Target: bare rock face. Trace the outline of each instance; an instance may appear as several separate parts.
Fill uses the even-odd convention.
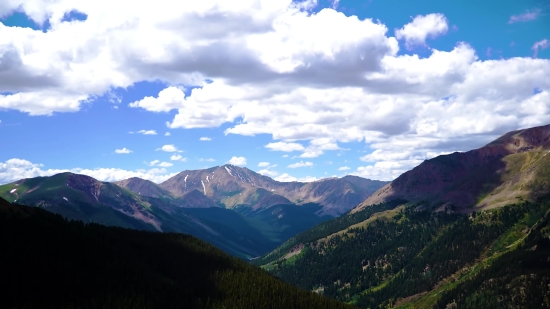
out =
[[[550,125],[510,132],[481,148],[462,153],[457,152],[427,160],[418,166],[402,175],[373,194],[351,212],[355,212],[368,206],[382,202],[400,198],[412,201],[425,201],[429,204],[436,205],[452,205],[462,211],[469,211],[476,208],[485,208],[502,206],[506,204],[516,202],[518,198],[530,198],[534,197],[532,188],[543,171],[539,170],[550,157],[545,155],[550,147]],[[535,194],[539,195],[545,193],[541,191]],[[510,195],[511,190],[516,193]]]

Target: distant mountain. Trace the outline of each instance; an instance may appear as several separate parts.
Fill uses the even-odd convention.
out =
[[[317,225],[292,237],[274,250],[253,262],[289,283],[365,308],[550,308],[550,240],[550,137],[550,125],[508,133],[480,149],[437,157],[426,161],[379,190],[356,208],[344,215]]]
[[[199,191],[192,191],[186,194],[183,199],[168,200],[140,195],[112,183],[98,181],[88,176],[69,173],[63,173],[48,177],[40,177],[20,180],[13,183],[0,186],[0,197],[23,205],[36,206],[61,215],[69,219],[135,229],[141,230],[186,233],[201,238],[230,253],[242,257],[254,257],[276,246],[278,242],[263,234],[263,230],[269,230],[267,226],[262,230],[251,225],[256,223],[231,210],[219,208]],[[203,206],[209,206],[203,219],[193,215],[186,208],[177,206],[195,202]],[[224,218],[223,222],[213,222],[209,219],[212,215]]]
[[[442,208],[449,206],[453,206],[460,211],[468,211],[493,208],[524,200],[533,200],[550,192],[550,156],[547,155],[550,150],[550,125],[510,132],[481,148],[462,153],[457,152],[427,160],[418,166],[402,175],[373,194],[352,211],[355,212],[378,203],[395,199],[405,199],[409,201],[425,201],[424,206]]]
[[[348,176],[341,178],[330,178],[308,183],[296,182],[279,182],[250,170],[231,165],[224,165],[201,170],[185,170],[162,183],[157,186],[175,197],[183,197],[186,193],[196,190],[201,192],[215,203],[226,208],[232,208],[245,206],[256,210],[268,208],[275,205],[296,203],[297,204],[316,203],[323,206],[315,212],[320,216],[329,216],[336,217],[348,211],[359,204],[374,192],[386,184],[387,182],[369,180],[355,176]],[[125,180],[115,183],[119,185],[142,195],[159,196],[158,191],[149,186],[147,190],[141,190],[142,186],[133,185],[133,181]],[[197,203],[195,207],[203,207]]]
[[[121,187],[123,187],[141,195],[160,198],[173,198],[172,194],[169,191],[165,190],[153,182],[135,177],[134,177],[120,181],[114,182],[116,184]]]
[[[256,203],[258,214],[253,208],[245,207],[248,211],[234,211],[238,208],[225,209],[197,189],[186,190],[181,196],[175,197],[169,192],[153,183],[134,178],[117,184],[99,181],[89,176],[67,173],[62,173],[48,177],[39,177],[21,180],[0,186],[0,197],[23,205],[36,206],[61,215],[69,219],[142,230],[187,233],[203,239],[224,250],[239,257],[250,258],[256,257],[272,249],[293,235],[327,219],[313,214],[321,208],[318,204],[311,207],[292,205],[287,199],[260,188],[251,189],[252,194],[246,195],[244,202]],[[277,216],[263,211],[267,205],[275,205],[272,211],[277,210]],[[124,185],[136,189],[137,193],[120,186]],[[150,194],[157,197],[145,195]]]
[[[13,205],[0,198],[0,244],[2,244],[0,270],[3,285],[0,307],[5,308],[185,308],[193,309],[228,308],[289,308],[304,309],[308,308],[343,309],[350,306],[289,285],[238,259],[230,256],[202,241],[188,235],[155,233],[65,221],[62,217],[35,207]],[[100,189],[90,196],[92,200],[100,199],[104,192]],[[67,174],[54,180],[67,180]],[[72,186],[76,178],[69,175]],[[20,182],[20,190],[27,184]]]

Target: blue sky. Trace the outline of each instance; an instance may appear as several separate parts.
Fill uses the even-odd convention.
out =
[[[546,1],[402,1],[397,0],[292,2],[226,1],[194,5],[164,0],[144,5],[123,1],[53,1],[48,4],[32,0],[0,5],[0,183],[68,170],[110,181],[136,176],[159,182],[182,170],[204,168],[229,163],[244,166],[283,181],[316,179],[353,174],[372,179],[390,180],[426,159],[440,154],[477,148],[509,130],[550,123],[550,3]]]

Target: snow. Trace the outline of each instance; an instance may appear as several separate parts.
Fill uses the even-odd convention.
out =
[[[206,190],[204,182],[201,180],[202,185],[203,187],[204,193],[206,196]]]
[[[10,193],[14,193],[17,189],[15,188],[11,190]]]
[[[65,197],[62,198],[66,201],[67,201],[69,200]]]
[[[224,166],[228,173],[232,176],[233,176],[233,175],[230,170],[230,168],[229,170],[227,166]]]
[[[185,184],[186,182],[186,180],[189,175],[186,175],[184,179]]]

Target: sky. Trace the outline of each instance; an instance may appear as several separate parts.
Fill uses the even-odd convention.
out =
[[[89,175],[104,182],[139,177],[159,183],[182,171],[231,164],[248,168],[281,181],[308,181],[351,174],[371,179],[391,180],[434,156],[478,148],[510,130],[550,124],[550,0],[429,1],[421,0],[313,1],[267,0],[141,1],[117,0],[9,0],[0,2],[0,184],[31,177],[51,175],[66,171]]]

